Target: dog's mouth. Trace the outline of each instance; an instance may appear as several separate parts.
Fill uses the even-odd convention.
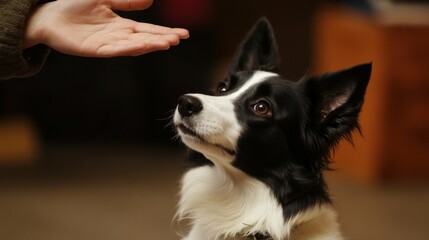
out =
[[[204,137],[200,135],[193,129],[189,127],[182,123],[179,124],[175,127],[182,132],[181,133],[194,138],[195,139],[204,143],[212,145],[218,148],[219,148],[227,153],[232,156],[236,155],[236,151],[232,149],[226,147],[220,144],[214,143],[207,141]]]
[[[195,137],[201,140],[203,140],[202,137],[199,136],[196,132],[196,131],[190,128],[183,124],[180,124],[176,127],[179,129],[185,134],[188,135]]]

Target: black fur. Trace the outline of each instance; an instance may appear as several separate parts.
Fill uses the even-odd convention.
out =
[[[272,77],[267,81],[251,88],[239,99],[234,103],[236,113],[240,122],[246,130],[239,139],[236,158],[233,164],[237,168],[263,182],[272,189],[275,196],[283,208],[285,220],[303,210],[318,204],[331,202],[322,175],[322,171],[328,168],[330,156],[332,151],[341,139],[351,139],[351,134],[355,129],[359,129],[358,118],[364,99],[365,91],[371,74],[371,64],[365,64],[348,69],[319,76],[308,77],[296,82],[290,81],[280,77]],[[227,88],[225,94],[238,88],[257,70],[276,72],[279,66],[277,48],[270,25],[264,17],[254,27],[241,45],[234,58],[230,74],[220,86]],[[262,117],[255,114],[252,108],[252,104],[263,98],[271,106],[272,116],[268,117]],[[201,154],[191,151],[189,161],[193,167],[212,163]]]

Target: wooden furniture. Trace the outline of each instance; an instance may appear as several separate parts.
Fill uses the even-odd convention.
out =
[[[374,182],[384,180],[406,180],[429,179],[429,11],[423,9],[417,10],[388,11],[372,15],[341,8],[328,8],[320,11],[315,18],[314,33],[314,65],[317,73],[336,70],[367,62],[373,62],[373,70],[360,120],[364,137],[355,134],[355,144],[342,143],[335,153],[335,162],[334,167],[349,175],[368,182]]]

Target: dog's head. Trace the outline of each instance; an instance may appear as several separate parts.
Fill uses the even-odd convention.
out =
[[[187,94],[181,97],[174,115],[174,123],[183,142],[190,148],[202,154],[216,165],[231,166],[257,177],[272,176],[302,172],[306,174],[317,174],[327,166],[332,148],[343,138],[349,139],[352,131],[358,128],[358,115],[361,109],[371,70],[371,64],[360,65],[348,69],[319,76],[305,77],[297,82],[287,80],[278,75],[278,52],[271,27],[266,19],[261,19],[253,28],[242,43],[234,58],[230,73],[224,81],[220,82],[214,95]],[[296,170],[290,171],[290,167]]]

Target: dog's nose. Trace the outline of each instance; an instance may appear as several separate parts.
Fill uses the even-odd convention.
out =
[[[186,95],[184,95],[180,97],[178,101],[178,110],[181,116],[184,117],[189,117],[200,112],[203,108],[201,101],[197,98],[192,96]]]

